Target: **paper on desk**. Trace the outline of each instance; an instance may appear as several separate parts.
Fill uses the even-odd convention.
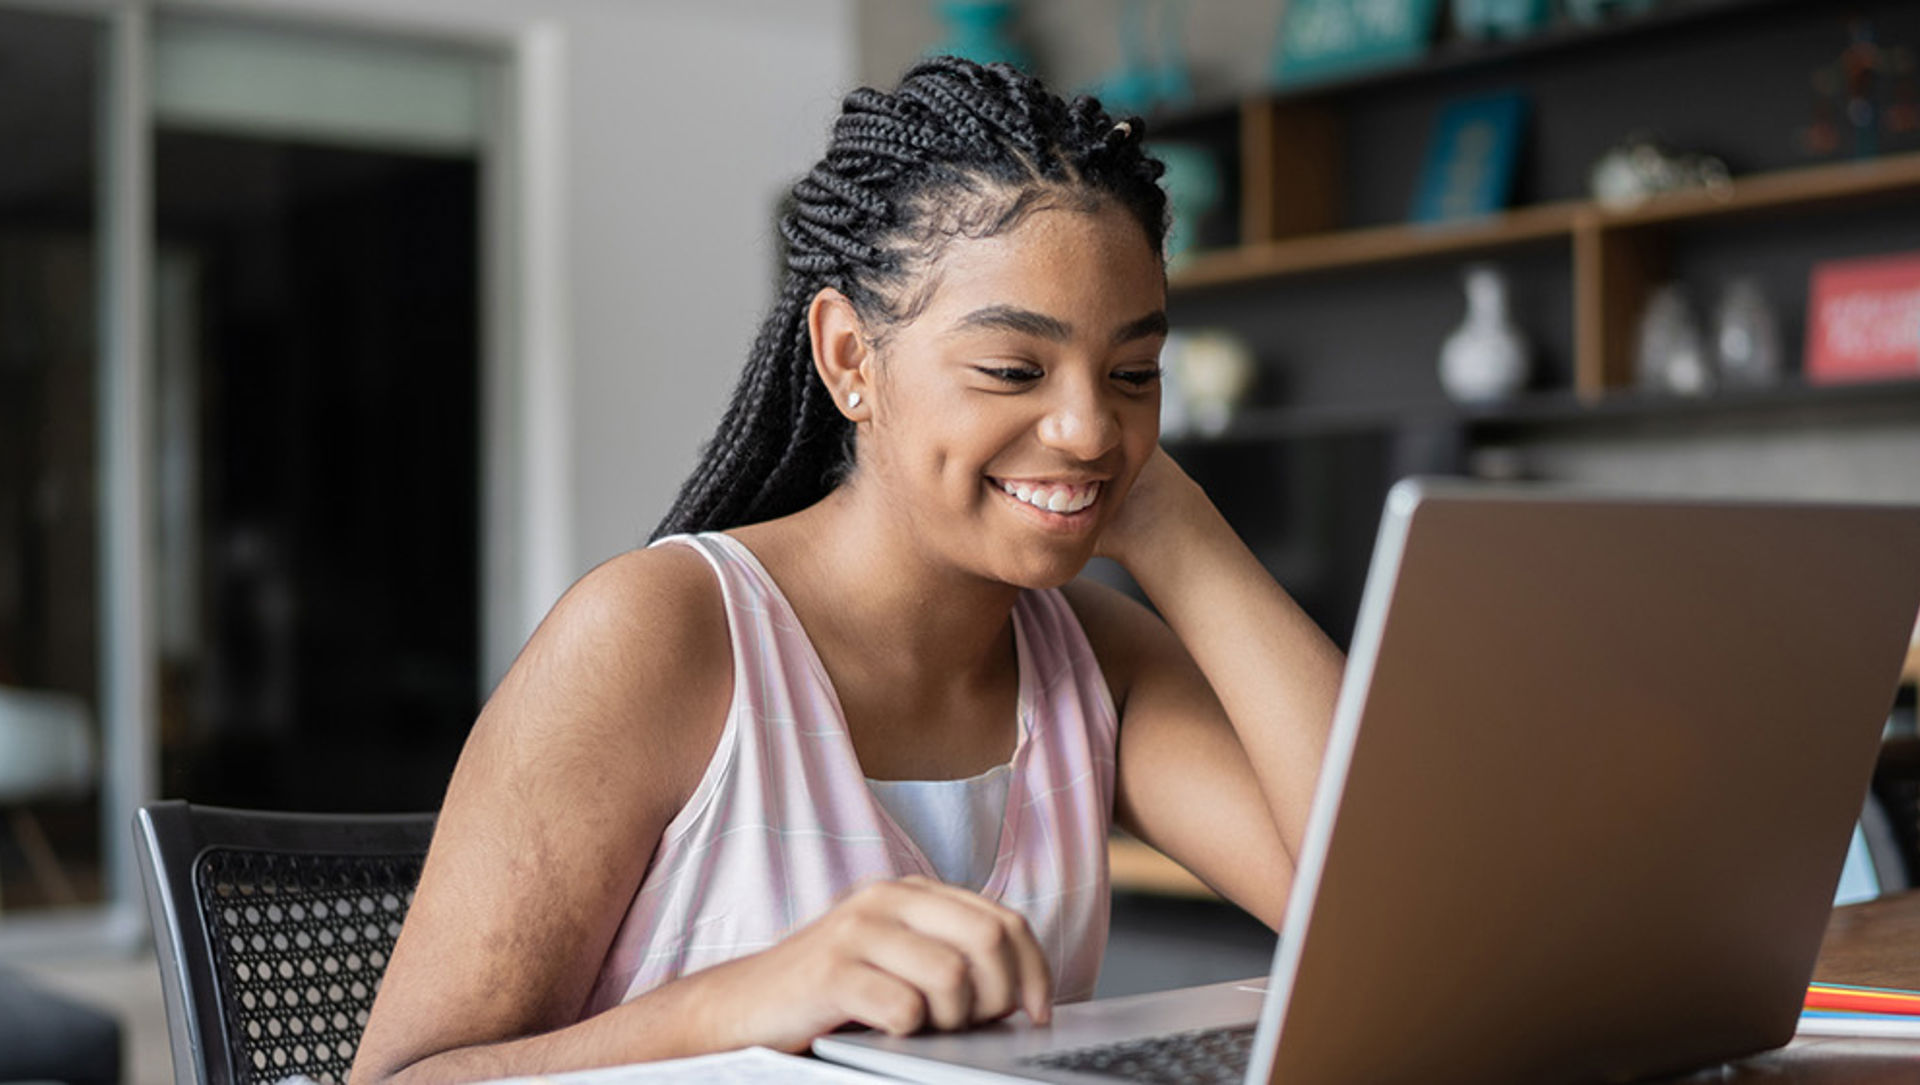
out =
[[[1902,1014],[1870,1014],[1818,1011],[1805,1011],[1800,1017],[1796,1036],[1827,1036],[1885,1038],[1909,1038],[1920,1039],[1920,1017]]]
[[[504,1079],[491,1085],[647,1085],[681,1082],[715,1082],[742,1085],[781,1085],[786,1082],[801,1085],[867,1085],[880,1079],[873,1075],[808,1058],[784,1054],[761,1046],[687,1058],[521,1078]]]

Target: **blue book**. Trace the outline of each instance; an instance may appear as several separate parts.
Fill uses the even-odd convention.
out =
[[[1526,113],[1526,99],[1518,93],[1509,92],[1454,101],[1442,108],[1434,126],[1409,217],[1416,222],[1437,223],[1492,214],[1505,208],[1511,197]]]

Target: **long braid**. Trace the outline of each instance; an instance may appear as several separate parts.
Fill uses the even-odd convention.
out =
[[[907,281],[954,236],[985,236],[1007,227],[1034,204],[1036,190],[1088,201],[1110,200],[1132,213],[1157,251],[1166,232],[1166,201],[1158,182],[1163,167],[1140,148],[1144,129],[1138,118],[1117,124],[1091,97],[1066,103],[1017,69],[944,57],[916,64],[893,94],[862,87],[846,96],[825,157],[792,190],[792,209],[780,221],[786,269],[777,301],[764,319],[720,426],[653,536],[730,528],[795,512],[825,497],[851,464],[852,427],[814,371],[807,317],[813,297],[824,287],[842,291],[868,326],[881,329],[915,316],[905,298]]]

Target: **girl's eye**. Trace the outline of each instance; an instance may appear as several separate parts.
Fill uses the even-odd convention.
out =
[[[1157,365],[1149,368],[1133,369],[1116,371],[1113,376],[1119,380],[1135,387],[1146,387],[1158,381],[1161,376],[1161,368]]]
[[[1039,379],[1043,374],[1040,370],[1030,367],[1002,367],[980,366],[975,369],[981,373],[1008,384],[1023,385]]]

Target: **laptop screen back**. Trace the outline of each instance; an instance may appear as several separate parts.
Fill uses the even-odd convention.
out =
[[[1251,1080],[1294,1082],[1608,1079],[1683,1068],[1784,1043],[1791,1035],[1920,600],[1920,509],[1714,504],[1507,495],[1447,484],[1402,483],[1388,503],[1298,881],[1282,941]]]

